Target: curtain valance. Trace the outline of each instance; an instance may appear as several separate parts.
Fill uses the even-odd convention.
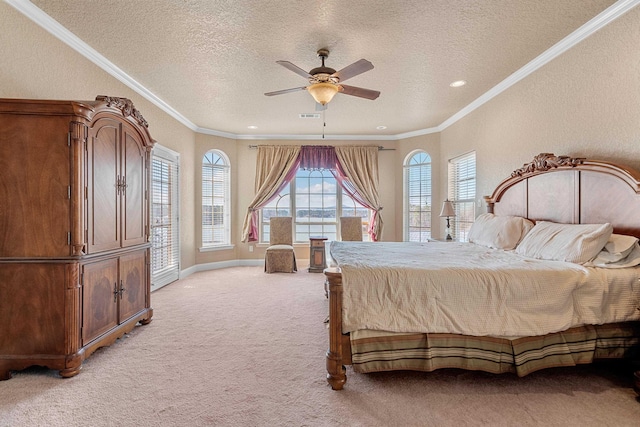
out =
[[[336,154],[335,147],[331,146],[302,146],[300,154],[300,168],[307,170],[336,170],[338,161]]]

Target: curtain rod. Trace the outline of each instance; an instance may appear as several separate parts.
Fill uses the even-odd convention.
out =
[[[397,149],[389,148],[384,148],[383,146],[379,146],[377,147],[379,151],[394,151]],[[248,148],[252,149],[256,149],[260,146],[258,145],[249,145]]]

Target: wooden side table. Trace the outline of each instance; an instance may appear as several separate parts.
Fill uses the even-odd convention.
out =
[[[323,236],[309,236],[310,244],[310,257],[309,272],[322,273],[326,267],[325,242],[328,238]]]

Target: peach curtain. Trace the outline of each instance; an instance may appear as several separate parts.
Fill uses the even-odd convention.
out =
[[[250,204],[244,221],[243,228],[242,242],[253,241],[259,241],[258,230],[258,210],[273,199],[295,175],[300,162],[301,146],[259,146],[256,164],[255,190],[256,194],[253,200]]]
[[[358,196],[357,201],[372,210],[368,231],[373,241],[377,241],[382,237],[383,221],[380,212],[383,208],[380,206],[379,187],[378,158],[378,147],[372,146],[336,146],[335,150],[338,161],[338,175],[343,175],[344,181],[340,184],[350,193],[354,192]]]

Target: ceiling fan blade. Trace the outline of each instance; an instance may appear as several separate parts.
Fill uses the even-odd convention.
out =
[[[339,78],[340,82],[346,81],[348,79],[365,72],[370,70],[374,68],[372,63],[365,59],[361,59],[355,62],[336,72],[332,76]]]
[[[275,62],[279,64],[299,75],[306,78],[311,78],[312,76],[306,71],[288,61],[281,61],[282,60]]]
[[[293,88],[276,91],[266,93],[263,95],[270,96],[278,95],[282,94],[299,91],[304,90],[306,90],[306,87],[296,87],[298,88]]]
[[[343,89],[342,93],[349,95],[355,96],[368,99],[373,100],[377,99],[381,92],[377,91],[358,87],[353,86],[341,85]]]

